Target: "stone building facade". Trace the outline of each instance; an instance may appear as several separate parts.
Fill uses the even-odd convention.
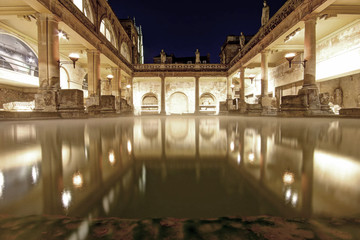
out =
[[[85,111],[97,113],[103,111],[109,112],[133,111],[140,114],[151,113],[171,114],[214,113],[229,111],[241,113],[313,115],[331,113],[329,106],[346,109],[350,108],[354,109],[360,106],[360,3],[356,0],[294,0],[286,1],[283,6],[254,36],[245,38],[244,45],[240,44],[240,36],[228,36],[220,52],[221,64],[200,63],[182,64],[165,64],[159,63],[143,64],[143,39],[141,27],[136,26],[135,20],[127,19],[119,20],[106,0],[5,0],[0,3],[1,14],[0,25],[0,76],[1,104],[15,102],[28,102],[35,101],[35,112],[57,112]],[[284,56],[289,53],[293,53],[291,63]],[[19,47],[9,46],[8,42],[17,42]]]

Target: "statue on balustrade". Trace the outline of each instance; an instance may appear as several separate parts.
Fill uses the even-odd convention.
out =
[[[264,0],[263,4],[264,6],[262,10],[261,25],[262,26],[266,25],[266,24],[269,20],[270,13],[270,9],[268,5],[267,4],[266,0]]]
[[[162,49],[160,53],[160,59],[162,64],[166,63],[166,54],[163,49]]]

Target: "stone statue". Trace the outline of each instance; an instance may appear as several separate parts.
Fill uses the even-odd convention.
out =
[[[270,9],[268,5],[267,4],[266,0],[264,0],[263,4],[264,6],[262,10],[261,25],[262,26],[263,26],[269,21]]]
[[[341,107],[343,104],[343,92],[341,88],[339,87],[335,89],[334,92],[333,96],[334,100],[334,105],[339,105]]]
[[[245,45],[245,35],[244,37],[243,32],[241,32],[239,39],[240,45],[241,50]]]
[[[201,63],[200,58],[200,53],[198,49],[196,49],[195,56],[195,62],[196,64]]]
[[[162,49],[160,53],[160,59],[162,64],[166,63],[166,54],[163,49]]]

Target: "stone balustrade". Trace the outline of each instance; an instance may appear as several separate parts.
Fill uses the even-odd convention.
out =
[[[136,64],[138,65],[134,65],[134,68],[135,72],[145,72],[170,71],[178,72],[185,71],[200,71],[198,72],[205,71],[220,72],[224,72],[228,71],[226,65],[222,64]]]

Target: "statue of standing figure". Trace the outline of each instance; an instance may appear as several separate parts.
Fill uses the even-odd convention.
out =
[[[270,13],[270,9],[268,5],[267,4],[266,0],[264,0],[263,4],[264,6],[262,10],[261,25],[262,26],[264,26],[269,20]]]
[[[166,54],[163,49],[162,49],[160,53],[160,59],[162,64],[166,63]]]
[[[240,45],[240,49],[242,49],[245,45],[245,37],[242,31],[239,38]]]
[[[195,62],[196,64],[201,63],[200,57],[200,53],[198,49],[196,49],[195,56]]]

